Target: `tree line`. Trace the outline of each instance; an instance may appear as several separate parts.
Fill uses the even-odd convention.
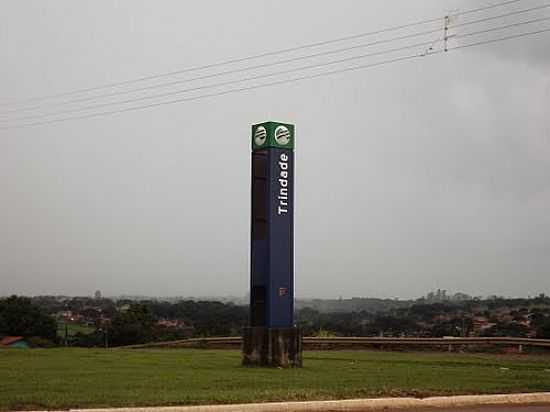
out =
[[[248,307],[229,303],[185,300],[174,302],[146,300],[141,301],[82,298],[71,298],[63,299],[48,297],[31,298],[12,296],[0,300],[0,336],[23,336],[34,341],[37,347],[48,344],[83,346],[118,346],[181,339],[191,337],[238,336],[248,322]],[[383,311],[322,312],[309,307],[299,309],[296,314],[297,322],[305,336],[408,336],[423,337],[468,336],[475,332],[482,336],[501,336],[550,338],[550,298],[542,295],[532,299],[512,299],[494,298],[483,301],[444,302],[428,303],[424,300],[413,302],[407,307],[396,306]],[[90,333],[77,332],[68,339],[59,329],[57,317],[68,312],[90,325]],[[480,318],[486,324],[480,332],[475,324]]]

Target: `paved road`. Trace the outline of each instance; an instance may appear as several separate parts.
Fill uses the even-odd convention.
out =
[[[550,412],[550,406],[545,406],[541,407],[488,407],[484,408],[464,409],[449,410],[449,409],[434,410],[434,409],[423,411],[417,411],[420,412],[434,412],[438,411],[443,412]]]

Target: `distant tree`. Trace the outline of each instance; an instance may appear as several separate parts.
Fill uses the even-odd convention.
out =
[[[302,332],[306,336],[314,336],[320,329],[320,320],[322,316],[318,311],[314,309],[309,307],[305,307],[297,311],[297,322]]]
[[[550,321],[547,317],[543,312],[542,310],[538,309],[533,309],[530,314],[530,320],[531,326],[537,329],[537,330],[542,326],[548,321]]]
[[[470,333],[473,328],[473,324],[471,319],[462,317],[455,317],[450,320],[436,323],[433,325],[430,332],[433,337],[442,337],[446,336],[463,337],[467,337]]]
[[[332,332],[321,329],[317,331],[313,336],[323,338],[332,337],[336,337],[336,334]]]
[[[529,328],[519,323],[513,322],[506,323],[502,322],[498,322],[497,324],[485,331],[484,330],[483,336],[494,337],[527,337],[530,331]]]
[[[110,332],[110,339],[112,344],[116,346],[125,345],[129,345],[149,342],[153,340],[154,332],[154,318],[151,310],[148,305],[140,304],[131,304],[127,311],[117,313],[112,321]]]
[[[544,293],[540,293],[537,297],[533,299],[533,303],[537,304],[538,305],[550,305],[550,297],[548,296]]]
[[[550,339],[550,319],[546,319],[544,322],[540,322],[537,328],[536,333],[537,338],[548,339]]]
[[[57,327],[56,321],[41,310],[39,306],[32,304],[29,298],[15,296],[0,300],[0,335],[22,336],[27,338],[34,337],[38,337],[52,341],[56,341]]]
[[[430,321],[436,316],[452,312],[454,309],[451,305],[444,303],[432,303],[428,304],[419,304],[413,305],[410,309],[411,315],[423,321]]]
[[[80,314],[89,319],[95,320],[101,316],[101,312],[98,310],[94,308],[84,308],[80,313]]]
[[[27,339],[28,342],[31,348],[51,348],[56,347],[56,343],[52,340],[43,338],[41,337],[34,336]]]
[[[373,322],[369,324],[370,331],[376,331],[380,334],[385,334],[393,336],[399,336],[405,334],[409,334],[418,330],[418,327],[414,321],[408,318],[404,317],[397,317],[386,315],[380,315],[375,318]]]
[[[432,337],[436,337],[439,338],[447,336],[451,336],[458,337],[460,336],[460,329],[452,322],[441,322],[432,326],[430,332]]]
[[[72,338],[70,344],[71,346],[88,347],[101,347],[105,346],[105,336],[103,332],[98,329],[93,332],[88,334],[84,334],[79,332]]]

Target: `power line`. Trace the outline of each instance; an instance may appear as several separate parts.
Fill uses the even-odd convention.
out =
[[[221,66],[230,64],[234,64],[256,59],[272,56],[280,54],[293,52],[309,48],[317,47],[355,39],[404,29],[435,22],[440,21],[440,18],[433,18],[379,30],[327,40],[259,54],[239,58],[235,58],[215,63],[192,67],[169,72],[146,76],[123,81],[108,83],[102,85],[54,94],[25,99],[24,100],[0,103],[0,106],[25,104],[30,102],[47,100],[115,87],[123,86],[129,84],[182,74]],[[510,0],[499,3],[468,10],[453,15],[458,16],[471,14],[509,5],[520,2],[525,0]]]
[[[332,39],[274,51],[249,56],[240,58],[231,59],[216,63],[192,67],[159,74],[141,77],[124,81],[109,83],[103,85],[55,94],[26,99],[17,102],[5,103],[0,103],[0,107],[11,104],[22,104],[28,102],[62,97],[77,94],[125,85],[133,83],[157,79],[192,72],[218,67],[226,65],[240,63],[251,60],[302,50],[355,39],[390,32],[439,21],[440,17],[421,21],[369,32]],[[523,0],[514,0],[518,2]]]
[[[523,33],[515,35],[503,37],[501,38],[488,40],[472,43],[466,45],[456,46],[449,50],[455,50],[473,47],[476,46],[491,44],[503,41],[535,35],[540,34],[547,32],[550,32],[550,28],[544,29],[536,31]]]
[[[132,103],[138,101],[154,99],[211,88],[220,87],[242,82],[254,80],[311,69],[322,67],[329,65],[343,63],[350,61],[387,54],[424,46],[432,45],[435,41],[432,40],[424,42],[397,48],[345,58],[322,63],[312,64],[282,71],[247,77],[242,79],[225,81],[208,85],[198,86],[186,89],[167,92],[140,97],[125,100],[116,102],[110,102],[97,104],[73,109],[63,110],[41,114],[21,117],[16,120],[26,120],[68,113],[72,113],[89,110],[116,105]]]
[[[452,24],[448,27],[454,28],[466,26],[490,21],[521,14],[523,14],[543,9],[550,7],[550,4],[544,4],[544,5],[516,11],[489,17],[468,22],[461,23],[457,24]]]
[[[550,20],[550,17],[545,17],[543,18],[535,19],[524,22],[520,22],[506,25],[488,29],[474,32],[471,33],[459,34],[454,37],[459,38],[469,37],[475,35],[484,34],[496,31],[503,30],[513,27],[518,27],[523,25],[536,23]]]
[[[24,127],[43,125],[71,120],[83,119],[113,114],[145,109],[165,105],[192,101],[212,97],[222,96],[227,94],[241,92],[295,82],[308,79],[312,79],[333,74],[340,73],[353,70],[351,68],[347,68],[319,74],[306,76],[290,79],[286,79],[274,82],[258,85],[235,89],[209,94],[167,101],[127,108],[72,117],[32,123],[16,126],[0,127],[1,130]],[[354,67],[355,70],[370,68],[421,57],[420,55],[411,55],[376,63]]]
[[[463,12],[453,13],[452,16],[461,16],[471,14],[496,8],[501,7],[512,4],[520,2],[524,0],[509,0],[511,1],[507,1],[499,3],[481,7],[464,11]]]
[[[225,76],[227,75],[289,63],[328,55],[342,53],[344,52],[393,42],[440,32],[440,29],[436,29],[427,31],[367,43],[317,53],[268,63],[231,70],[219,72],[207,75],[186,79],[178,80],[127,90],[82,98],[78,98],[55,104],[53,106],[60,106],[111,97],[171,86],[178,84],[190,83],[196,81]],[[16,109],[8,111],[0,112],[1,115],[25,111],[29,111],[41,108],[42,106],[31,107]]]
[[[289,63],[333,54],[343,53],[347,51],[379,45],[440,32],[440,29],[436,29],[387,39],[346,47],[288,59],[230,70],[219,72],[197,77],[156,84],[143,87],[103,94],[68,100],[54,104],[52,106],[62,106],[113,97],[131,94],[138,92],[182,84],[244,72],[267,67]],[[550,7],[550,4],[525,9],[490,17],[454,25],[449,28],[454,28],[477,24],[543,9]],[[32,111],[42,108],[42,105],[19,108],[7,111],[0,112],[0,115],[30,111]]]
[[[389,39],[342,48],[283,60],[279,61],[252,66],[226,71],[211,74],[193,78],[173,81],[134,89],[83,98],[75,99],[54,105],[57,106],[96,100],[102,98],[111,97],[139,92],[153,89],[181,84],[218,77],[263,68],[324,56],[379,45],[435,33],[439,33],[441,29],[426,31],[409,35],[396,37]],[[36,106],[29,108],[17,109],[0,113],[5,114],[38,109],[43,106]]]
[[[114,102],[101,103],[87,106],[22,117],[14,120],[17,121],[25,121],[41,119],[58,115],[65,115],[103,108],[113,106],[124,105],[149,100],[172,96],[197,91],[220,87],[282,75],[343,63],[410,49],[427,46],[432,46],[435,41],[431,41],[370,53],[322,63],[313,64],[276,72],[258,75],[206,85],[145,96]],[[505,25],[491,29],[478,31],[461,35],[456,35],[455,38],[460,38],[472,36],[519,26],[543,21],[550,20],[550,16],[545,18],[537,19]]]
[[[279,85],[319,78],[336,74],[367,69],[404,61],[420,58],[426,56],[417,54],[402,57],[366,65],[362,65],[310,75],[257,85],[251,86],[198,96],[183,98],[167,101],[144,105],[121,109],[64,118],[4,127],[0,127],[0,130],[4,130],[44,125],[68,121],[75,120],[106,116],[114,114],[140,110],[167,105],[192,101],[201,99],[221,96],[229,94],[242,92]],[[550,28],[513,35],[495,39],[482,41],[465,45],[457,46],[447,49],[451,51],[490,44],[550,32]],[[441,49],[427,56],[444,53]]]

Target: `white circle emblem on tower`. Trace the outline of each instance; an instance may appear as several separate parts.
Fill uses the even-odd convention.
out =
[[[287,145],[290,141],[290,133],[289,129],[285,126],[283,125],[279,125],[275,130],[275,141],[280,145]]]
[[[265,127],[263,126],[258,126],[255,131],[254,136],[254,141],[257,146],[261,146],[264,145],[267,139],[267,131]]]

